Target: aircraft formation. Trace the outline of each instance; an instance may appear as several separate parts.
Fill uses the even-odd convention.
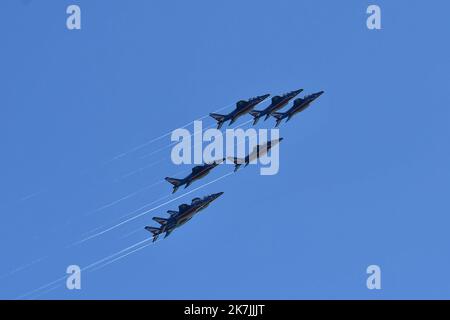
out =
[[[221,128],[225,122],[229,121],[229,125],[233,124],[239,117],[249,114],[253,117],[253,125],[256,125],[263,116],[265,121],[272,116],[276,119],[275,127],[278,127],[285,118],[288,122],[295,115],[303,111],[307,108],[318,98],[325,92],[323,91],[316,92],[294,100],[292,106],[284,112],[279,112],[279,110],[285,107],[294,98],[304,90],[300,89],[272,97],[271,102],[264,110],[253,110],[256,106],[268,98],[271,94],[266,94],[245,100],[238,101],[234,110],[228,114],[224,115],[210,112],[210,116],[217,121],[217,129]],[[221,196],[223,192],[213,194],[200,198],[196,198],[192,199],[191,204],[182,204],[178,206],[178,211],[168,210],[169,218],[153,217],[152,220],[158,223],[160,227],[145,226],[145,229],[151,233],[153,238],[154,243],[162,233],[165,239],[168,236],[177,228],[183,225]],[[207,163],[193,167],[191,173],[183,178],[178,178],[166,177],[165,180],[172,184],[174,194],[182,185],[185,189],[194,182],[208,175],[213,169],[226,160],[226,158],[217,160],[212,163]],[[241,165],[247,166],[251,161],[255,160],[264,155],[273,147],[282,141],[283,137],[256,146],[245,158],[229,157],[228,160],[232,161],[235,165],[234,169],[235,173],[239,169]]]

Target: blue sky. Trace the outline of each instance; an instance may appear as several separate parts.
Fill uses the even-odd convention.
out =
[[[448,1],[402,1],[180,1],[57,1],[7,0],[0,3],[0,135],[2,150],[0,161],[0,208],[3,221],[0,225],[0,298],[14,299],[28,293],[27,299],[207,299],[444,298],[450,297],[449,208],[448,196],[450,176],[449,130],[450,47],[448,43]],[[72,245],[97,228],[101,231],[124,220],[120,218],[153,201],[166,197],[149,208],[174,198],[167,182],[148,187],[164,177],[191,167],[178,168],[170,162],[170,149],[144,156],[171,143],[168,136],[111,162],[116,156],[232,102],[268,92],[277,94],[303,87],[306,93],[325,89],[325,94],[309,109],[281,127],[280,172],[273,176],[260,176],[258,167],[250,166],[87,242]],[[40,290],[35,290],[63,276],[69,263],[84,267],[149,237],[144,228],[155,214],[159,216],[194,197],[224,191],[225,195],[171,236],[100,269],[82,272],[82,290],[67,291],[62,280]],[[373,2],[382,9],[382,31],[369,31],[366,27],[366,7]],[[68,31],[65,25],[67,5],[78,4],[82,11],[82,30]],[[382,290],[366,289],[366,268],[373,263],[382,269]],[[185,191],[193,190],[230,172],[232,168],[224,165]],[[132,193],[130,197],[101,210],[93,211]],[[257,126],[272,128],[273,119]],[[205,127],[214,121],[205,119]]]

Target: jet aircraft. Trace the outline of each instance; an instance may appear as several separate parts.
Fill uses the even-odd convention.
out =
[[[275,112],[271,114],[276,118],[276,127],[278,127],[280,123],[281,123],[283,119],[287,118],[286,122],[290,120],[294,115],[304,110],[308,107],[310,106],[310,104],[324,93],[324,91],[319,91],[321,92],[314,93],[303,98],[299,98],[295,100],[293,105],[290,109],[283,113]]]
[[[164,238],[168,237],[175,229],[181,226],[187,222],[195,215],[207,207],[211,203],[223,194],[223,192],[213,194],[209,195],[202,198],[193,198],[191,204],[181,204],[178,209],[178,211],[174,211],[170,210],[166,212],[170,214],[170,218],[152,217],[153,220],[160,224],[160,228],[148,226],[145,227],[146,230],[152,233],[153,237],[153,242],[155,242],[162,233],[166,233],[165,234]]]
[[[272,97],[271,102],[271,103],[268,107],[263,110],[259,111],[260,110],[254,110],[250,111],[250,113],[254,118],[253,126],[254,124],[255,126],[261,117],[265,116],[264,121],[265,121],[269,118],[272,113],[277,111],[282,108],[289,103],[289,101],[303,91],[303,89],[299,89],[299,90],[292,91],[285,94],[281,96],[276,96]]]
[[[255,146],[251,153],[244,158],[232,157],[228,157],[228,161],[229,160],[235,163],[235,167],[234,172],[236,172],[242,164],[245,164],[245,167],[252,161],[266,154],[272,147],[276,145],[283,140],[283,138],[279,138],[265,143],[264,144]]]
[[[216,120],[218,125],[217,130],[221,128],[224,122],[230,120],[229,126],[230,125],[235,122],[238,118],[252,110],[255,106],[263,101],[271,95],[269,94],[264,95],[255,97],[248,100],[241,100],[236,103],[236,107],[233,111],[226,115],[218,114],[214,113],[210,113],[210,116]]]
[[[222,160],[217,160],[209,164],[205,164],[193,167],[191,173],[183,179],[179,179],[168,177],[164,179],[173,185],[173,189],[172,193],[175,193],[180,186],[185,185],[185,189],[186,188],[194,181],[204,177],[209,174],[210,171],[225,160],[226,159],[220,159]]]

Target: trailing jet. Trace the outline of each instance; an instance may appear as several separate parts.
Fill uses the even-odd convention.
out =
[[[278,127],[282,120],[286,118],[287,118],[286,122],[290,120],[294,115],[304,110],[308,107],[310,106],[310,104],[324,93],[324,91],[319,91],[321,92],[314,93],[303,98],[299,98],[295,100],[293,105],[290,109],[283,113],[281,113],[275,112],[271,114],[276,118],[276,127]]]
[[[254,125],[256,125],[260,118],[264,116],[265,116],[264,121],[265,121],[269,118],[272,113],[277,111],[282,108],[289,103],[289,101],[303,91],[303,89],[299,89],[299,90],[292,91],[285,94],[281,96],[276,96],[272,97],[271,102],[271,103],[268,107],[261,111],[255,110],[250,111],[250,113],[254,118],[253,126]]]
[[[264,144],[255,146],[251,153],[244,158],[232,157],[228,157],[228,161],[229,160],[235,163],[235,167],[234,172],[236,172],[242,164],[245,164],[245,167],[252,161],[266,154],[272,147],[276,145],[283,140],[283,138],[279,138],[265,143]]]
[[[218,193],[209,195],[202,198],[194,198],[190,205],[186,204],[181,204],[178,209],[178,211],[174,211],[170,210],[166,212],[170,214],[170,217],[168,218],[153,217],[152,219],[160,224],[160,228],[146,226],[145,229],[153,234],[153,242],[155,242],[162,233],[166,233],[165,234],[164,238],[168,237],[175,229],[181,226],[191,219],[195,215],[206,207],[224,193],[220,192]]]
[[[175,193],[180,186],[185,185],[185,189],[186,188],[194,181],[204,177],[214,168],[225,160],[226,159],[221,159],[208,164],[201,165],[193,167],[191,173],[183,179],[179,179],[168,177],[164,179],[173,185],[173,192],[171,193]]]
[[[236,103],[236,109],[226,115],[223,115],[214,113],[210,113],[210,116],[216,120],[218,124],[217,129],[221,128],[224,122],[230,120],[229,126],[233,123],[241,116],[247,113],[252,110],[255,106],[263,101],[271,95],[269,93],[264,95],[249,99],[248,101],[245,100],[241,100]]]

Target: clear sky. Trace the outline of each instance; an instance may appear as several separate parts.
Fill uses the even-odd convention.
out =
[[[0,5],[0,208],[2,220],[0,227],[0,298],[77,299],[184,299],[421,298],[450,298],[449,214],[450,56],[448,15],[449,1],[323,1],[199,1],[1,0]],[[252,166],[205,186],[233,170],[229,165],[216,168],[209,176],[171,196],[171,186],[161,179],[192,167],[178,167],[170,162],[170,136],[139,146],[208,113],[242,99],[266,93],[277,94],[300,88],[307,93],[322,90],[326,92],[312,107],[281,126],[280,172],[273,176],[259,176],[259,168]],[[68,290],[61,279],[70,263],[85,267],[150,237],[143,227],[152,223],[152,215],[163,216],[191,198],[222,191],[226,194],[168,238],[116,260],[97,270],[101,263],[82,272],[82,290]],[[382,9],[382,31],[366,29],[366,7],[374,2]],[[72,3],[81,6],[82,30],[66,29],[66,7]],[[366,268],[375,263],[382,271],[382,290],[368,290]],[[152,207],[174,201],[80,244],[75,243],[143,212],[142,206]],[[257,127],[273,128],[272,118]],[[215,121],[205,117],[205,127]],[[236,125],[251,119],[245,115]],[[183,198],[173,199],[195,189]]]

